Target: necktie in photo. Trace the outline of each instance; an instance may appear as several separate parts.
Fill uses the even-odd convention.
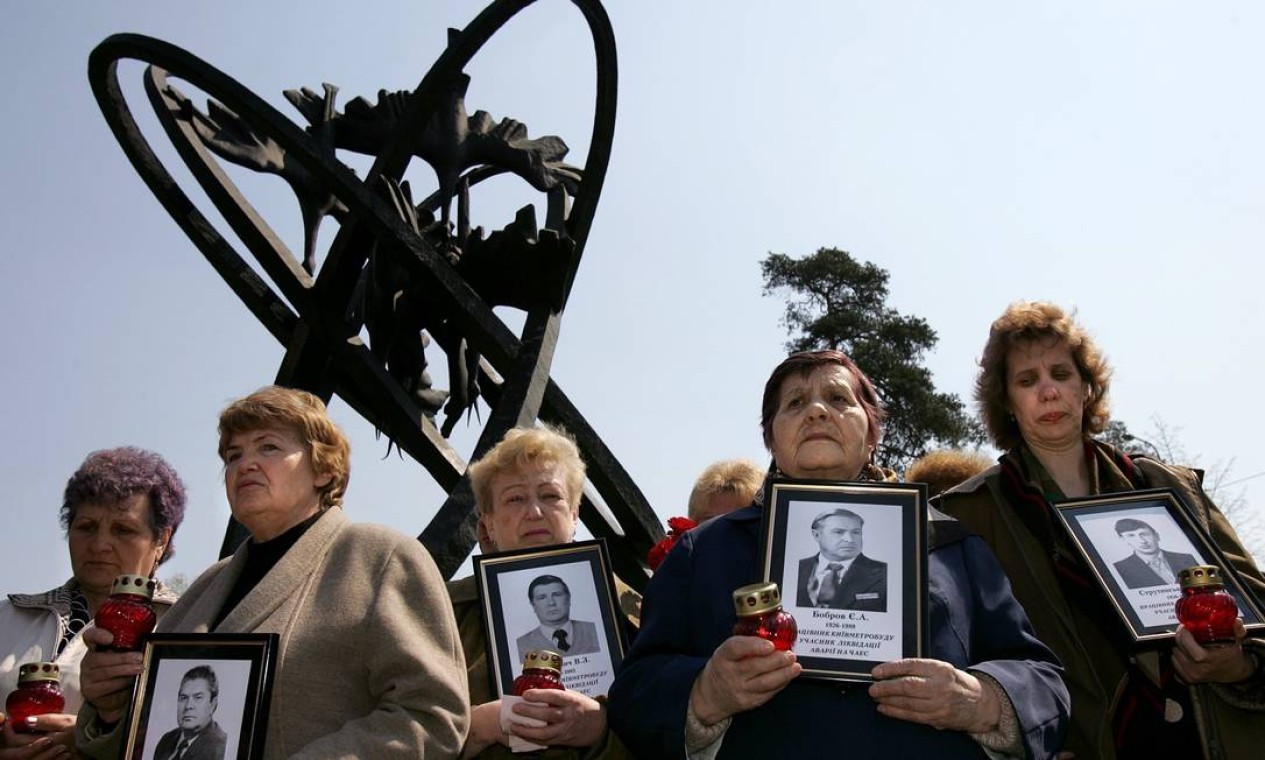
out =
[[[560,629],[553,632],[553,637],[557,643],[558,648],[561,652],[565,652],[569,650],[571,646],[567,639],[567,635],[565,630]]]
[[[188,737],[182,738],[177,746],[175,751],[171,757],[174,760],[181,760],[191,744],[191,740]]]
[[[818,593],[817,606],[827,606],[832,602],[837,591],[839,583],[839,573],[842,568],[842,563],[831,562],[826,565],[827,572],[823,578]]]

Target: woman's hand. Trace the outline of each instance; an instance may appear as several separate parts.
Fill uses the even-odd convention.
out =
[[[606,731],[606,716],[600,703],[578,692],[549,689],[530,689],[523,694],[524,701],[512,706],[512,711],[517,715],[544,721],[547,725],[536,727],[520,724],[512,724],[510,729],[512,733],[534,743],[547,746],[589,747],[598,743]]]
[[[130,700],[134,679],[140,674],[143,656],[136,652],[101,652],[97,648],[111,644],[114,636],[108,631],[92,626],[84,631],[83,638],[91,650],[83,656],[80,667],[80,690],[85,700],[95,707],[101,721],[108,724],[119,722],[125,714]]]
[[[869,687],[869,695],[878,702],[878,711],[886,716],[932,726],[936,728],[983,734],[999,727],[1001,716],[1001,707],[991,689],[987,688],[972,674],[956,669],[949,663],[937,660],[911,658],[884,663],[874,668],[871,674],[879,681]]]
[[[511,731],[517,736],[540,745],[586,747],[596,745],[602,738],[606,729],[606,718],[600,703],[578,692],[568,691],[531,689],[524,694],[524,700],[511,708],[515,714],[543,721],[546,725],[537,727],[518,724],[511,725]],[[491,745],[498,743],[508,745],[508,735],[502,729],[500,719],[502,704],[501,699],[472,707],[470,729],[462,754],[463,759],[475,756]]]
[[[1203,648],[1194,638],[1188,629],[1179,625],[1176,636],[1176,646],[1173,651],[1172,661],[1177,675],[1187,683],[1203,683],[1207,682],[1230,683],[1246,680],[1255,672],[1255,662],[1243,649],[1242,644],[1247,632],[1241,618],[1235,624],[1233,645]]]
[[[69,714],[48,714],[34,717],[32,727],[39,733],[16,733],[10,723],[6,720],[3,725],[3,730],[0,734],[0,760],[51,760],[55,758],[69,758],[73,755],[75,715]]]
[[[714,725],[735,714],[756,708],[765,703],[787,686],[802,670],[793,653],[777,651],[771,642],[756,637],[732,636],[718,647],[694,682],[690,695],[690,708],[703,725]]]

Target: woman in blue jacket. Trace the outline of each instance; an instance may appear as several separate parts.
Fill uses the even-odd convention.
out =
[[[875,682],[867,687],[814,682],[798,678],[802,669],[791,652],[779,652],[763,639],[730,635],[735,618],[730,592],[759,579],[758,542],[761,506],[756,504],[716,519],[683,537],[653,577],[644,600],[642,628],[610,693],[610,723],[638,757],[884,757],[986,758],[987,754],[1047,758],[1059,748],[1068,717],[1069,699],[1054,655],[1036,639],[999,566],[982,541],[945,516],[933,513],[929,522],[929,658],[890,661],[874,668]],[[779,472],[790,477],[848,481],[894,479],[869,461],[881,434],[882,411],[872,381],[845,355],[835,350],[793,354],[776,368],[765,387],[762,409],[763,437]]]

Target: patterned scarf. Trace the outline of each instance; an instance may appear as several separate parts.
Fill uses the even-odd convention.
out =
[[[18,608],[45,610],[54,614],[58,622],[58,639],[53,659],[60,655],[65,648],[87,625],[91,618],[86,600],[77,581],[72,579],[60,587],[41,594],[10,594],[9,598],[12,604]]]

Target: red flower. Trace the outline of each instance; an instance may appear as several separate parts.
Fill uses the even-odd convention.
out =
[[[697,527],[697,523],[686,517],[673,517],[668,519],[669,530],[665,538],[652,547],[647,556],[647,563],[652,571],[657,570],[675,544],[686,531]]]

